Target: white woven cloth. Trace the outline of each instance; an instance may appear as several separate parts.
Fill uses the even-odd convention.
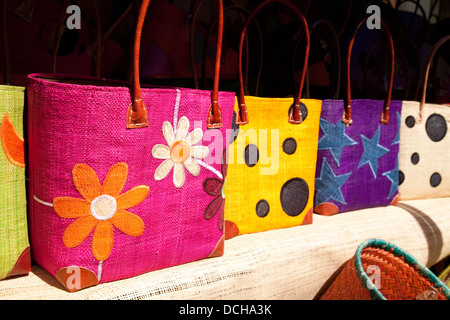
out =
[[[325,287],[330,278],[355,253],[357,246],[365,240],[372,238],[379,238],[393,243],[408,252],[425,265],[430,266],[450,255],[450,197],[437,199],[419,200],[401,202],[398,207],[377,208],[345,213],[330,217],[314,216],[314,223],[309,225],[240,236],[227,241],[225,245],[225,256],[218,258],[213,258],[145,274],[134,278],[99,285],[73,293],[66,292],[51,276],[38,266],[34,266],[30,275],[0,282],[0,299],[182,299],[186,300],[203,299],[209,300],[224,299],[240,300],[245,299],[253,300],[314,299]]]

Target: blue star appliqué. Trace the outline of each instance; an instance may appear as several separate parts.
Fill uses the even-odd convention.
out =
[[[340,176],[336,176],[331,167],[324,157],[320,173],[320,177],[315,179],[315,188],[317,196],[316,200],[318,204],[326,202],[331,199],[343,204],[346,204],[341,188],[345,183],[348,179],[351,174],[351,172]]]
[[[379,125],[378,128],[371,140],[363,135],[361,135],[364,151],[357,169],[368,163],[370,167],[375,178],[377,177],[378,159],[390,151],[390,150],[384,147],[379,144],[380,138],[381,128]]]
[[[399,179],[399,174],[398,170],[399,166],[399,161],[397,160],[396,166],[393,170],[383,173],[383,176],[387,177],[391,182],[391,186],[389,194],[387,198],[388,199],[392,197],[398,189]]]
[[[324,134],[321,138],[318,143],[318,150],[330,150],[330,152],[337,165],[340,166],[340,162],[342,153],[344,147],[351,146],[358,143],[352,139],[345,134],[345,130],[346,126],[342,121],[338,121],[337,125],[334,125],[326,120],[320,118],[320,127]]]
[[[400,142],[400,134],[401,120],[401,116],[399,112],[396,112],[397,117],[398,129],[397,133],[391,145],[399,144]]]

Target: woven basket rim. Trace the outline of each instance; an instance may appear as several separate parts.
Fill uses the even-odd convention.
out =
[[[28,74],[28,79],[36,83],[45,84],[52,83],[54,86],[71,89],[75,87],[80,91],[87,91],[91,92],[93,90],[110,92],[111,90],[118,91],[122,91],[128,93],[132,90],[132,84],[126,81],[88,76],[72,74],[56,74],[38,73]],[[171,92],[177,89],[183,91],[188,90],[193,93],[200,95],[209,96],[211,95],[212,90],[208,90],[182,87],[157,85],[141,84],[144,96],[150,89],[153,92],[158,92],[162,93]],[[236,96],[234,92],[220,90],[219,94],[224,97]],[[89,84],[83,83],[81,82],[89,82]]]
[[[404,261],[416,269],[419,273],[430,281],[433,285],[433,287],[441,291],[446,298],[450,299],[450,289],[435,275],[425,266],[407,252],[390,242],[380,239],[369,239],[359,245],[356,251],[354,259],[354,265],[356,269],[356,273],[361,282],[361,284],[365,289],[369,291],[371,298],[375,300],[387,300],[379,290],[374,286],[368,289],[367,285],[371,280],[363,268],[361,257],[362,252],[365,248],[372,247],[380,248],[390,252],[399,257],[404,257]]]

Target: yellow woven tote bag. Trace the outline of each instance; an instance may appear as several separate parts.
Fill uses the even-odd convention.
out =
[[[309,54],[309,32],[307,23],[301,11],[293,4],[284,0],[267,0],[256,7],[248,17],[241,34],[239,67],[240,93],[235,106],[235,122],[234,131],[230,138],[232,142],[229,147],[228,170],[225,186],[225,193],[227,197],[225,204],[225,231],[227,239],[239,235],[308,224],[312,223],[313,202],[321,101],[310,99],[300,100],[304,82]],[[249,25],[259,11],[272,3],[280,3],[289,6],[301,20],[307,44],[299,89],[294,98],[266,98],[244,95],[244,88],[242,68],[242,55],[244,39]]]

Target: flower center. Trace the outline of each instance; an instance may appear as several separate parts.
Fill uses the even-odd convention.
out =
[[[117,209],[117,203],[115,198],[111,196],[107,195],[101,195],[93,200],[91,203],[90,210],[92,215],[98,220],[105,220],[109,219],[113,217]]]
[[[181,164],[185,162],[190,156],[191,148],[189,144],[184,141],[178,141],[173,144],[173,145],[170,152],[171,160],[175,163]]]

